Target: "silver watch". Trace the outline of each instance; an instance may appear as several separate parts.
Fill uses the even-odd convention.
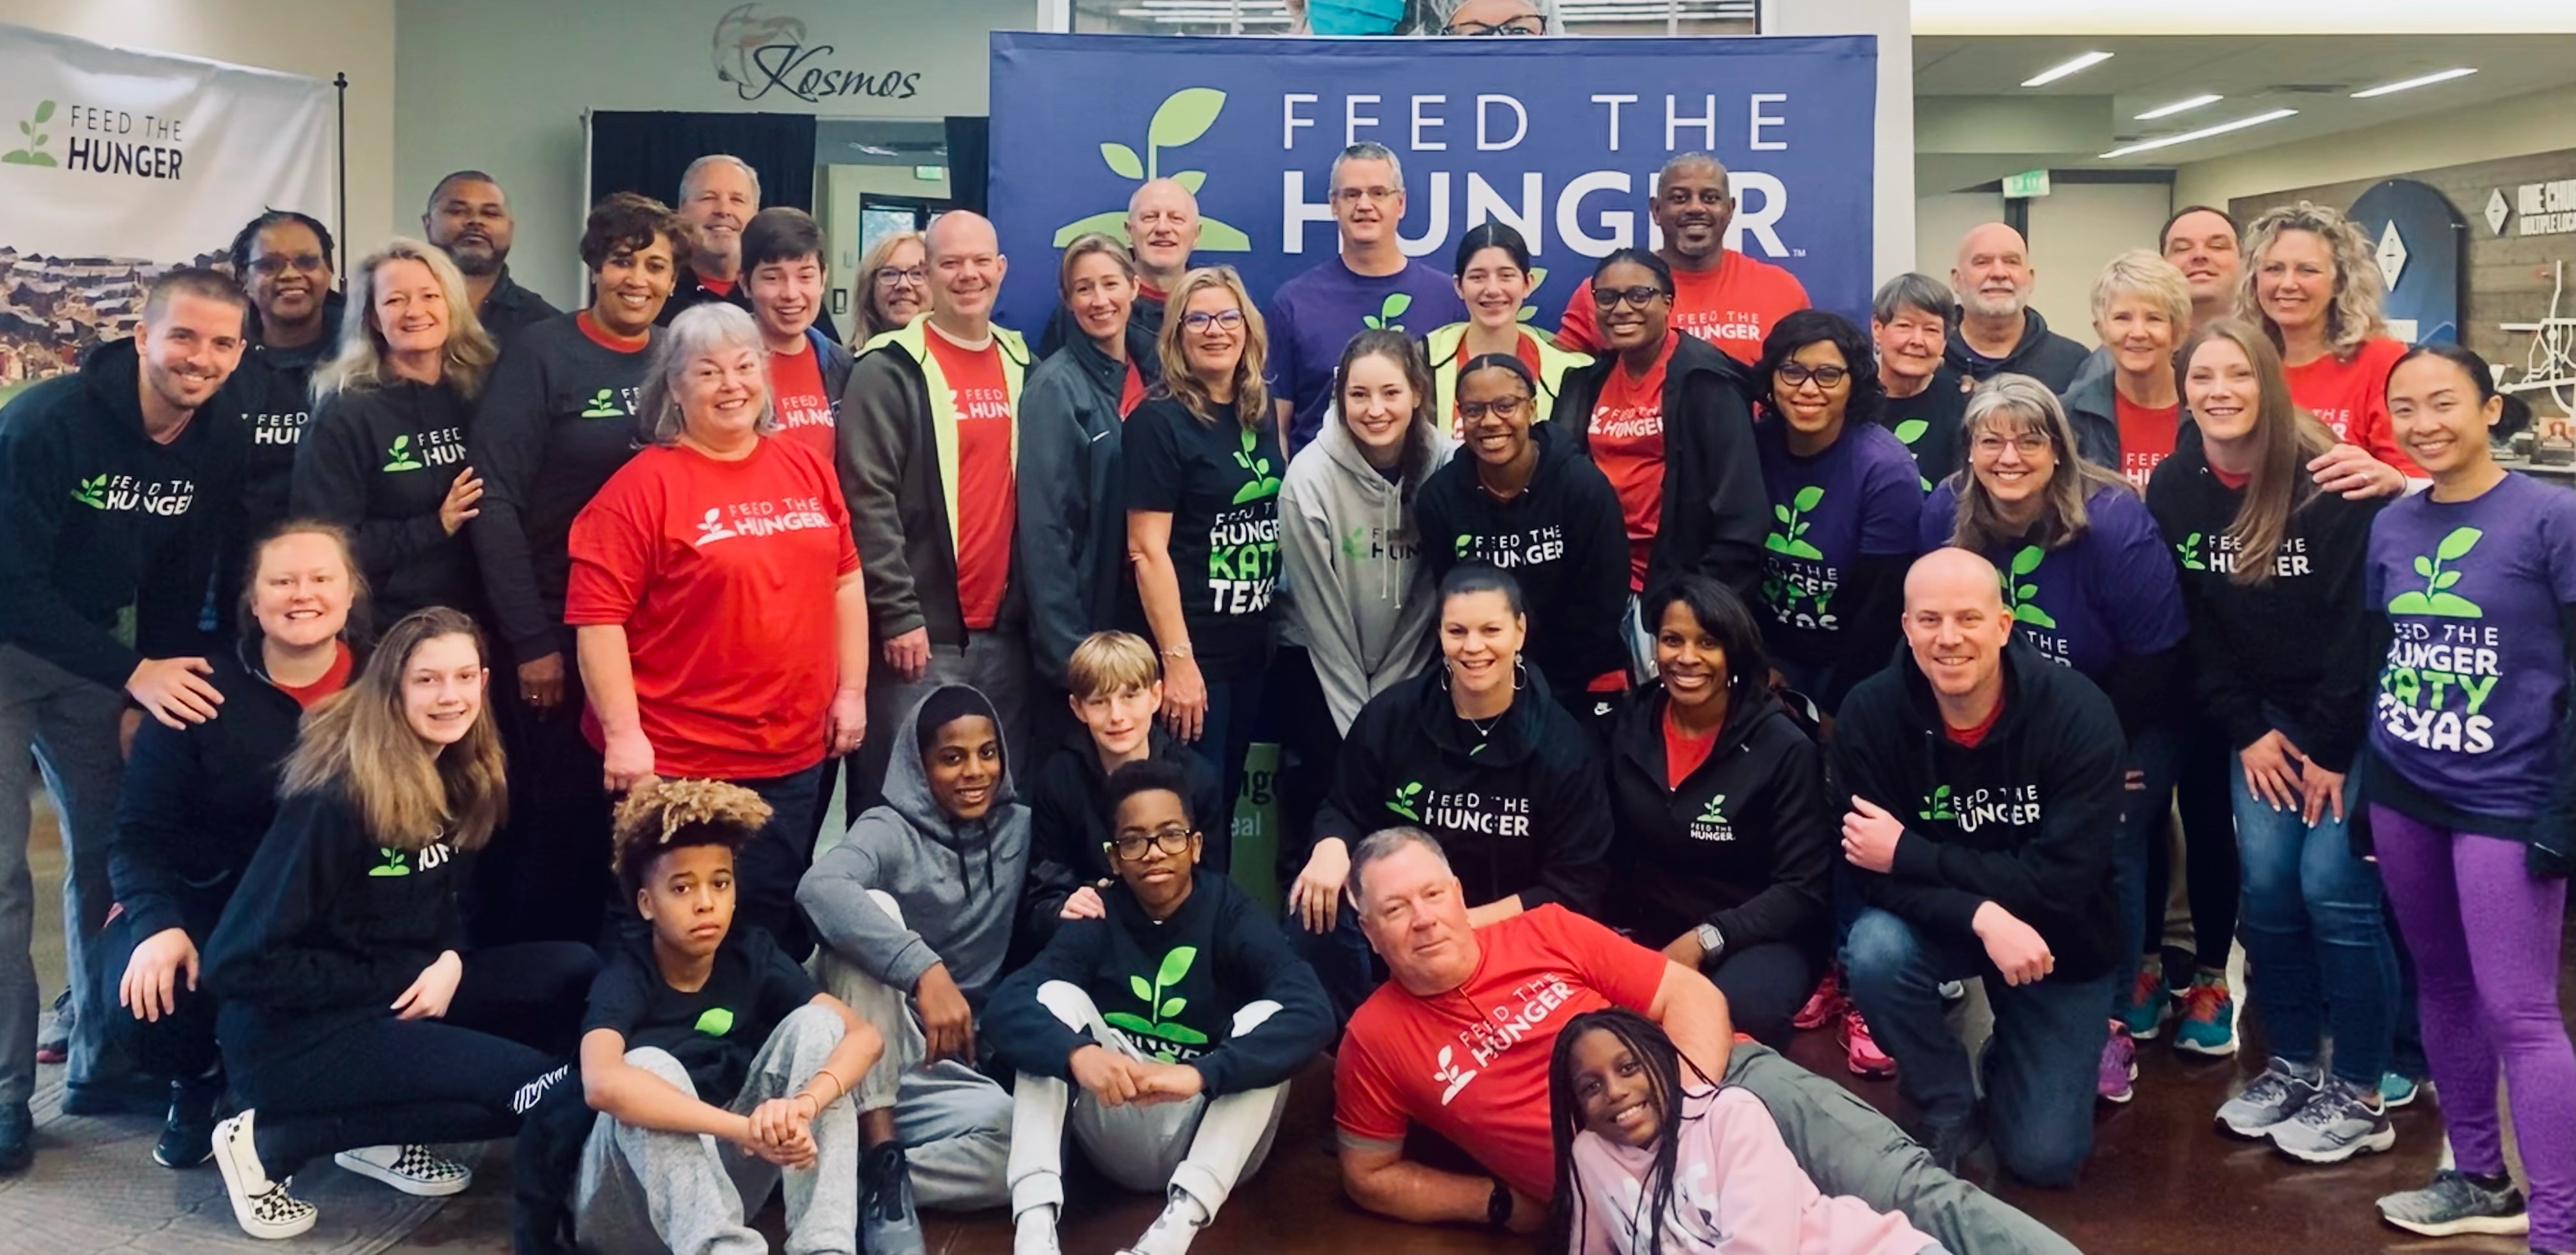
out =
[[[1721,954],[1725,943],[1724,936],[1720,929],[1712,923],[1703,923],[1696,928],[1696,938],[1706,957],[1715,958]]]

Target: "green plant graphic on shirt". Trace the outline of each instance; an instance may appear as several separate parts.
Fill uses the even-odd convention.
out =
[[[602,388],[597,390],[580,414],[584,418],[619,418],[628,416],[626,409],[613,398],[614,389]]]
[[[388,460],[381,469],[386,472],[400,472],[422,469],[424,465],[416,456],[412,444],[412,438],[408,435],[398,435],[393,440],[386,455]]]
[[[2424,590],[2400,593],[2389,602],[2387,610],[2389,614],[2413,614],[2472,619],[2484,617],[2482,607],[2448,590],[2460,580],[2462,572],[2456,569],[2443,570],[2444,564],[2461,560],[2482,538],[2483,532],[2474,527],[2460,527],[2443,536],[2432,556],[2417,555],[2412,563],[2415,573],[2427,580]]]
[[[1114,174],[1141,183],[1164,177],[1160,169],[1161,151],[1186,146],[1203,137],[1216,121],[1226,101],[1226,92],[1208,87],[1191,87],[1175,92],[1160,103],[1148,123],[1143,156],[1125,144],[1103,141],[1097,151]],[[1052,246],[1060,249],[1082,234],[1101,231],[1133,246],[1125,230],[1126,214],[1123,207],[1091,215],[1060,227],[1053,236]],[[1201,215],[1197,252],[1251,252],[1253,244],[1243,231],[1217,219]],[[1174,172],[1168,177],[1197,197],[1206,179],[1206,171],[1193,169]]]
[[[1366,328],[1403,330],[1403,325],[1400,319],[1412,302],[1412,296],[1399,292],[1385,296],[1378,314],[1364,316],[1362,320]]]
[[[1938,785],[1927,793],[1918,815],[1924,821],[1947,821],[1955,817],[1952,805],[1952,788],[1947,785]]]
[[[59,165],[55,156],[42,150],[50,138],[50,133],[36,129],[50,121],[57,103],[49,99],[39,103],[30,120],[21,121],[19,125],[26,142],[23,148],[0,154],[0,163],[52,167]]]
[[[2012,556],[2008,573],[2001,575],[2003,592],[2014,621],[2052,630],[2058,626],[2052,617],[2035,603],[2040,591],[2035,581],[2035,574],[2045,559],[2045,551],[2037,546],[2025,546]]]
[[[1386,804],[1388,810],[1418,824],[1423,822],[1416,805],[1425,791],[1424,783],[1413,781],[1396,788]]]
[[[367,871],[369,877],[404,877],[413,873],[408,864],[405,852],[399,849],[380,847],[379,851],[381,862]]]
[[[72,496],[75,501],[95,509],[107,510],[106,492],[109,475],[102,473],[96,476],[79,480]]]
[[[1695,822],[1708,823],[1722,823],[1726,820],[1722,810],[1727,795],[1717,794],[1711,798]]]
[[[1461,561],[1465,560],[1468,556],[1472,547],[1472,536],[1462,534],[1454,538],[1454,556]]]
[[[1549,270],[1543,267],[1534,267],[1528,271],[1529,292],[1525,299],[1534,295],[1544,282]],[[1527,323],[1534,320],[1538,311],[1536,305],[1524,303],[1518,310],[1516,316],[1517,321]]]
[[[1897,423],[1891,430],[1898,440],[1908,448],[1909,452],[1915,452],[1919,463],[1920,454],[1914,448],[1930,429],[1929,420],[1917,419],[1907,419]],[[1918,468],[1918,477],[1923,491],[1930,492],[1933,487],[1932,481],[1921,475]]]
[[[1164,992],[1179,985],[1193,965],[1198,951],[1194,946],[1178,946],[1165,954],[1150,985],[1142,975],[1131,975],[1129,987],[1137,999],[1146,1004],[1148,1016],[1141,1017],[1126,1011],[1107,1011],[1101,1017],[1113,1027],[1180,1045],[1203,1046],[1210,1040],[1204,1033],[1167,1019],[1184,1011],[1188,1000],[1177,996],[1166,998]],[[1165,1062],[1174,1062],[1173,1051],[1156,1051],[1157,1058]]]
[[[1272,474],[1269,458],[1255,456],[1257,438],[1254,431],[1248,428],[1241,431],[1241,448],[1234,458],[1237,464],[1252,474],[1253,478],[1238,489],[1231,504],[1240,505],[1277,495],[1281,485],[1280,478]]]
[[[1366,525],[1354,525],[1340,541],[1340,551],[1346,559],[1354,563],[1361,562],[1367,557],[1365,540],[1368,530]]]
[[[694,1024],[695,1031],[717,1037],[727,1036],[736,1022],[735,1014],[727,1008],[717,1007],[704,1011]]]
[[[2192,532],[2175,545],[2179,564],[2182,569],[2194,571],[2206,571],[2208,567],[2200,555],[2202,534],[2198,532]]]
[[[1824,554],[1803,538],[1813,525],[1800,516],[1814,512],[1825,495],[1822,486],[1810,485],[1799,490],[1789,504],[1775,505],[1773,514],[1780,526],[1766,537],[1765,546],[1768,551],[1794,557],[1822,560]]]

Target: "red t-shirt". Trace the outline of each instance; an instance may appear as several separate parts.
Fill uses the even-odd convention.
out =
[[[1590,458],[1608,479],[1620,499],[1630,545],[1632,591],[1642,591],[1652,545],[1658,531],[1665,462],[1663,399],[1666,369],[1679,333],[1668,332],[1665,348],[1645,377],[1632,379],[1623,367],[1613,364],[1591,416],[1586,435]]]
[[[1131,359],[1125,363],[1125,371],[1118,404],[1118,413],[1122,421],[1131,415],[1146,397],[1146,390],[1140,371],[1135,362]]]
[[[1703,271],[1674,270],[1675,292],[1671,326],[1709,342],[1748,366],[1759,359],[1762,340],[1779,318],[1812,304],[1801,283],[1785,269],[1726,249],[1716,267]],[[1561,318],[1558,340],[1566,348],[1593,353],[1604,347],[1597,329],[1597,314],[1588,277],[1574,291]]]
[[[1547,1072],[1555,1034],[1574,1015],[1616,1005],[1643,1013],[1649,1008],[1665,972],[1665,958],[1560,905],[1547,904],[1476,932],[1482,960],[1461,988],[1432,998],[1414,997],[1392,981],[1382,986],[1355,1012],[1336,1057],[1335,1120],[1345,1140],[1399,1148],[1410,1125],[1420,1123],[1470,1151],[1482,1165],[1531,1199],[1550,1200],[1555,1180]]]
[[[967,629],[990,630],[997,619],[1007,580],[1015,520],[1012,399],[1009,395],[998,342],[979,351],[958,346],[932,326],[925,338],[943,381],[954,397],[958,421],[957,554],[959,604]]]
[[[832,398],[828,395],[821,374],[819,356],[808,342],[793,354],[768,353],[769,379],[778,428],[776,433],[816,452],[829,465],[836,455]]]
[[[2000,693],[1995,705],[1978,724],[1967,728],[1952,727],[1944,723],[1944,732],[1946,739],[1959,746],[1970,749],[1976,748],[1999,721],[2005,703]]]
[[[2235,473],[2212,465],[2208,467],[2212,476],[2227,488],[2233,491],[2241,491],[2250,481],[2250,473]]]
[[[2338,439],[2357,445],[2410,476],[2421,478],[2425,474],[2396,445],[2386,399],[2387,379],[2395,363],[2407,350],[2406,344],[2388,337],[2365,341],[2349,361],[2340,361],[2330,353],[2304,365],[2285,368],[2291,398],[2334,432]]]
[[[825,717],[838,679],[835,590],[839,578],[859,569],[847,515],[833,467],[796,442],[763,437],[749,457],[728,463],[680,446],[646,448],[613,476],[572,523],[565,621],[572,626],[619,625],[626,629],[642,728],[654,747],[657,774],[737,780],[773,778],[810,767],[823,758]],[[583,729],[595,746],[605,743],[595,717],[585,710]]]
[[[308,710],[324,699],[343,690],[348,682],[354,667],[353,653],[345,640],[337,643],[334,661],[322,676],[309,685],[299,687],[273,682],[275,687],[297,702],[300,708]]]
[[[2178,428],[2180,405],[2152,408],[2138,405],[2118,394],[2115,387],[2114,395],[2121,459],[2121,472],[2143,494],[2157,465],[2174,451]]]
[[[1667,765],[1668,788],[1676,789],[1708,759],[1718,739],[1716,728],[1696,738],[1684,733],[1673,719],[1671,708],[1667,705],[1661,724]]]
[[[720,279],[701,274],[695,275],[700,287],[721,297],[729,297],[736,283],[735,279]]]

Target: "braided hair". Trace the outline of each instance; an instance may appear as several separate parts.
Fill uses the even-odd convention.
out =
[[[1571,1250],[1582,1225],[1584,1202],[1575,1175],[1572,1149],[1575,1136],[1583,1130],[1582,1107],[1575,1093],[1574,1046],[1593,1031],[1610,1033],[1645,1070],[1660,1126],[1651,1164],[1641,1186],[1649,1228],[1641,1250],[1647,1255],[1660,1255],[1664,1218],[1673,1204],[1678,1140],[1677,1124],[1685,1095],[1713,1092],[1718,1084],[1682,1055],[1663,1028],[1645,1016],[1625,1008],[1613,1007],[1576,1016],[1555,1037],[1549,1068],[1550,1117],[1556,1177],[1547,1251]],[[1680,1073],[1685,1066],[1701,1085],[1685,1090]]]

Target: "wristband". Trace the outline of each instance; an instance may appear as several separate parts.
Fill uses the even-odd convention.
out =
[[[1515,1200],[1510,1188],[1499,1178],[1494,1178],[1487,1208],[1486,1221],[1489,1227],[1499,1231],[1507,1228],[1515,1208]]]

